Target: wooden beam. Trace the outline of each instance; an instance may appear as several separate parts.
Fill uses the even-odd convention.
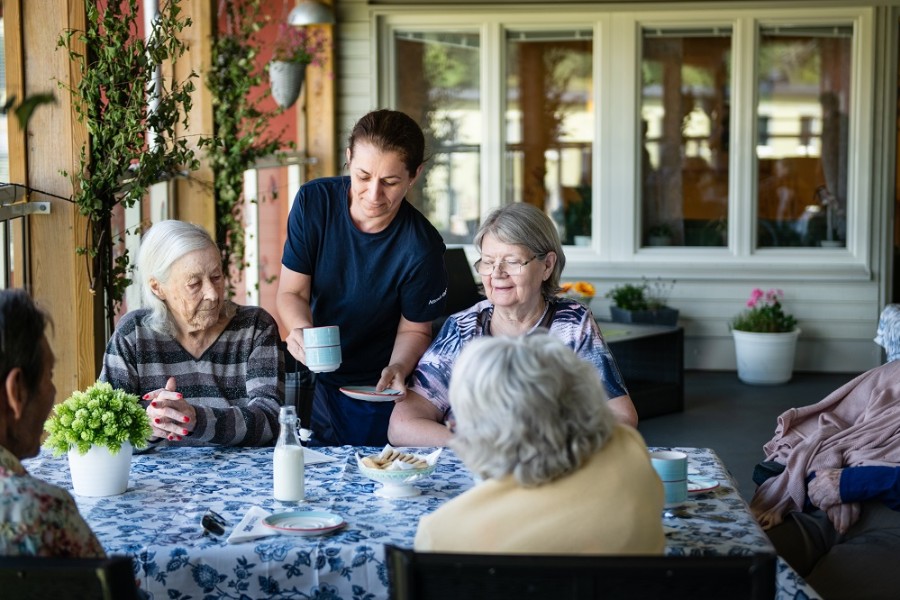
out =
[[[214,34],[215,0],[182,0],[182,15],[192,19],[192,26],[183,31],[188,50],[176,65],[173,76],[180,82],[184,82],[191,71],[198,73],[200,77],[195,80],[195,90],[192,96],[193,104],[188,128],[179,128],[179,134],[194,143],[201,137],[210,137],[214,131],[212,97],[204,81],[211,62],[211,41]],[[215,236],[215,201],[213,187],[213,173],[203,151],[197,149],[195,144],[194,149],[201,162],[200,168],[192,172],[189,180],[177,179],[174,185],[174,201],[170,213],[171,217],[198,224]]]
[[[57,96],[57,104],[41,106],[35,111],[24,140],[24,152],[11,175],[25,179],[17,181],[47,193],[33,193],[29,200],[51,202],[50,215],[36,215],[28,218],[31,290],[33,297],[52,315],[54,326],[47,334],[57,359],[53,380],[58,390],[57,400],[65,399],[73,390],[85,388],[96,380],[100,360],[105,344],[105,335],[102,329],[102,305],[91,293],[85,258],[76,255],[75,248],[84,245],[88,234],[88,223],[71,201],[58,199],[73,197],[73,180],[60,174],[77,172],[81,147],[88,139],[86,127],[77,121],[70,93],[57,87],[57,82],[74,87],[80,78],[78,67],[70,61],[67,53],[56,48],[58,36],[68,29],[85,30],[85,0],[47,0],[43,2],[20,2],[21,54],[10,58],[21,63],[24,72],[23,91],[26,95],[51,92]],[[16,26],[7,21],[6,36]],[[3,9],[11,7],[13,3],[6,1]]]
[[[312,31],[320,30],[325,37],[326,45],[323,64],[319,66],[308,65],[307,69],[305,89],[306,98],[305,102],[306,114],[305,122],[306,136],[306,148],[309,158],[316,160],[307,170],[307,179],[338,175],[337,158],[338,154],[335,119],[336,112],[336,99],[334,83],[336,79],[334,53],[334,25],[314,25],[308,27]],[[323,4],[333,5],[332,0],[323,0]],[[304,121],[301,115],[299,122]]]

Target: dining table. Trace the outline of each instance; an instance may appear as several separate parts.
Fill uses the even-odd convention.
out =
[[[255,599],[380,600],[389,597],[389,580],[383,552],[386,544],[412,547],[419,518],[478,483],[451,449],[441,451],[433,473],[411,484],[416,495],[392,498],[380,495],[381,484],[363,475],[357,458],[380,453],[383,448],[337,447],[306,449],[305,500],[293,504],[273,499],[273,448],[201,447],[167,447],[158,448],[133,456],[128,489],[121,495],[104,497],[74,496],[80,511],[108,553],[132,556],[139,585],[151,599]],[[689,478],[706,481],[705,490],[689,494],[688,500],[662,513],[667,555],[747,555],[775,551],[736,489],[736,484],[715,451],[708,448],[653,448],[649,450],[680,450],[688,455]],[[319,511],[338,516],[345,523],[320,535],[285,535],[265,526],[264,536],[234,543],[249,514],[272,515],[299,510]],[[67,460],[44,451],[23,463],[31,474],[71,491]],[[818,594],[779,558],[776,571],[776,596],[779,600],[819,598]],[[200,522],[211,510],[225,521],[223,535],[211,535]],[[424,456],[436,449],[408,449]]]

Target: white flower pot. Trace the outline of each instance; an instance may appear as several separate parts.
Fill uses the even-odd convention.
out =
[[[741,381],[750,384],[772,385],[784,383],[791,379],[793,370],[796,343],[801,331],[798,327],[792,331],[783,333],[761,333],[732,330],[736,353],[738,376]]]
[[[132,446],[127,441],[116,455],[112,455],[106,447],[94,446],[83,456],[75,449],[69,450],[68,455],[72,483],[75,494],[82,496],[109,496],[121,494],[126,491],[128,484],[132,454]]]
[[[296,101],[302,88],[305,76],[306,65],[282,61],[270,61],[269,66],[269,73],[272,96],[280,108],[287,108],[293,105]]]

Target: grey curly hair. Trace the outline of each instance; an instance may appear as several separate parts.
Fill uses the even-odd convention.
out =
[[[607,396],[595,367],[579,357],[561,341],[543,331],[522,337],[487,337],[474,340],[465,347],[457,361],[451,379],[449,394],[457,429],[450,444],[470,470],[484,478],[498,478],[511,474],[521,486],[534,487],[547,483],[577,470],[607,442],[615,426],[614,415],[606,404]]]

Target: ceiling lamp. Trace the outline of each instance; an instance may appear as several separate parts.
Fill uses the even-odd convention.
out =
[[[302,0],[289,13],[287,21],[289,25],[296,26],[304,26],[318,24],[331,24],[335,22],[335,17],[331,7],[316,0]]]

